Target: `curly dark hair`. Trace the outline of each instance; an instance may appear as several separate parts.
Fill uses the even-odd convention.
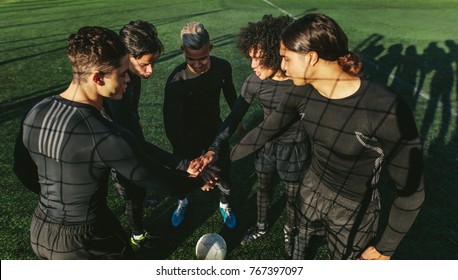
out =
[[[250,58],[250,51],[253,50],[255,54],[259,51],[262,56],[261,62],[262,66],[272,68],[275,74],[281,67],[281,57],[279,51],[282,31],[293,21],[293,18],[287,15],[275,17],[269,14],[270,15],[264,15],[260,21],[256,22],[249,22],[247,26],[242,28],[238,36],[237,47],[246,58]]]

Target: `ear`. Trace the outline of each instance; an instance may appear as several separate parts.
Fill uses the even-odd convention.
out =
[[[211,51],[213,47],[213,44],[210,44],[209,47],[209,51]]]
[[[314,51],[311,51],[306,55],[310,57],[309,60],[310,58],[310,65],[314,66],[319,60],[319,58],[318,54]]]
[[[182,44],[181,47],[180,47],[182,51],[183,53],[184,51],[184,46]]]
[[[93,76],[93,79],[94,83],[95,83],[99,86],[103,86],[105,84],[103,79],[103,75],[101,73],[97,72],[95,72]]]

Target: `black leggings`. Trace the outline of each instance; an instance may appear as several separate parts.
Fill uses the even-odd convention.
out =
[[[266,229],[267,224],[268,208],[269,210],[272,194],[273,186],[274,182],[273,181],[275,173],[266,173],[256,172],[259,180],[259,188],[257,194],[257,221],[259,229]],[[285,188],[286,204],[285,208],[286,214],[286,221],[285,226],[289,229],[296,227],[296,218],[295,201],[297,193],[299,187],[299,183],[295,182],[283,182]]]

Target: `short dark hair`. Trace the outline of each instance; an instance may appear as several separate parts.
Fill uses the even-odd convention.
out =
[[[261,64],[266,67],[272,68],[276,74],[276,72],[281,69],[281,58],[279,50],[280,46],[282,30],[293,21],[292,17],[286,15],[275,17],[271,15],[264,15],[260,21],[256,22],[249,22],[248,26],[241,28],[238,36],[237,47],[245,57],[250,58],[249,54],[252,49],[255,54],[260,50],[262,57]]]
[[[126,46],[130,55],[131,55],[135,58],[139,58],[147,54],[155,54],[158,58],[163,52],[164,48],[162,43],[158,37],[158,33],[156,27],[152,24],[146,21],[140,20],[135,20],[137,21],[132,21],[125,25],[119,32],[122,40]]]
[[[79,29],[76,34],[72,34],[68,37],[67,54],[72,64],[74,77],[79,81],[86,78],[94,68],[95,70],[105,74],[111,73],[114,69],[121,66],[121,58],[127,54],[127,50],[120,38],[115,32],[104,27],[92,26],[86,26]]]

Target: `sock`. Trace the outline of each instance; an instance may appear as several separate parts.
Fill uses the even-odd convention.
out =
[[[227,209],[225,208],[229,208],[229,204],[227,203],[221,203],[220,201],[220,208]]]
[[[143,238],[143,233],[139,235],[132,234],[134,235],[132,235],[135,240],[139,240],[142,236]]]
[[[188,203],[187,197],[185,197],[185,198],[181,200],[180,198],[178,201],[179,203],[185,205],[189,204]]]
[[[267,227],[265,223],[257,223],[257,227],[259,231],[266,231]]]

